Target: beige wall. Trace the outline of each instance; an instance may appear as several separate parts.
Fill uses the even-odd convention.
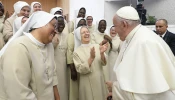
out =
[[[69,0],[57,0],[57,5],[63,8],[64,12],[63,12],[66,17],[67,22],[69,18],[69,2],[70,4]]]
[[[64,12],[64,14],[68,14],[69,12],[69,0],[57,0],[57,5],[63,8]]]

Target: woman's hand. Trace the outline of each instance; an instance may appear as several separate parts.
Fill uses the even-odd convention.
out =
[[[91,48],[90,54],[90,58],[93,59],[95,58],[95,48],[93,48],[95,47]]]
[[[108,43],[107,43],[103,45],[100,45],[100,54],[102,54],[106,51],[108,47]]]

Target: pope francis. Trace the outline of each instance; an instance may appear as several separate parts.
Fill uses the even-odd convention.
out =
[[[115,64],[114,69],[113,69],[116,75],[117,81],[116,81],[111,84],[112,88],[112,94],[113,100],[175,100],[175,94],[171,91],[175,89],[175,71],[174,56],[168,45],[157,35],[152,31],[145,27],[140,24],[140,20],[137,12],[134,7],[126,6],[121,8],[116,12],[116,13],[113,19],[113,21],[116,31],[118,34],[121,40],[124,41],[123,46],[122,44],[121,50]],[[111,82],[107,82],[108,86]]]

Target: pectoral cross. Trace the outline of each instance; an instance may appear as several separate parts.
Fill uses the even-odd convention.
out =
[[[46,74],[49,81],[49,77],[48,68],[46,70]]]

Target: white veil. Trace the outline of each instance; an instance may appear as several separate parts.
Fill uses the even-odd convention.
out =
[[[46,12],[42,11],[36,11],[38,12],[34,12],[30,17],[22,26],[12,37],[1,50],[0,53],[0,57],[1,57],[10,43],[14,40],[24,34],[22,33],[24,32],[30,32],[28,31],[34,28],[39,28],[44,26],[52,20],[55,16]]]

